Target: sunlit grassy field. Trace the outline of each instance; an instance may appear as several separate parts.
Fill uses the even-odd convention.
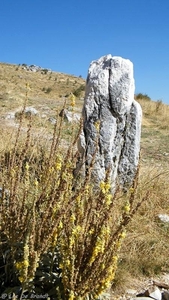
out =
[[[90,292],[95,281],[87,282],[87,278],[83,278],[82,274],[89,276],[92,264],[98,283],[97,289],[93,288],[95,296],[105,289],[111,281],[110,287],[112,291],[124,292],[126,287],[132,287],[134,279],[141,279],[152,276],[159,276],[163,272],[167,272],[169,265],[169,239],[168,235],[169,225],[161,223],[157,216],[162,213],[169,214],[169,189],[168,185],[169,165],[169,107],[161,102],[144,99],[138,99],[143,111],[141,147],[140,170],[137,187],[134,192],[134,205],[143,202],[136,213],[130,215],[132,221],[128,223],[126,214],[129,204],[123,204],[124,196],[117,195],[113,200],[115,205],[110,211],[112,215],[108,217],[106,212],[110,207],[109,185],[104,185],[98,195],[92,194],[89,184],[89,178],[84,182],[79,183],[79,189],[75,190],[72,175],[76,162],[76,144],[80,123],[69,124],[58,114],[64,106],[75,113],[81,113],[83,102],[85,80],[79,77],[53,72],[45,74],[24,70],[21,66],[0,64],[0,123],[1,142],[0,146],[1,168],[0,186],[9,189],[11,205],[9,209],[5,193],[2,197],[1,208],[1,234],[0,265],[1,294],[6,288],[6,282],[11,282],[10,290],[17,294],[18,284],[22,286],[23,291],[27,289],[39,266],[42,268],[37,272],[44,272],[41,256],[48,252],[49,267],[45,262],[45,276],[49,276],[48,284],[43,278],[43,289],[48,291],[58,287],[57,279],[51,276],[57,272],[56,267],[62,269],[63,275],[63,286],[59,286],[60,294],[64,290],[65,299],[86,299],[84,294]],[[112,269],[103,247],[108,250],[108,244],[98,244],[97,236],[110,239],[109,227],[112,231],[119,233],[114,235],[114,243],[111,244],[113,255]],[[17,118],[7,117],[9,113],[21,111],[26,100],[26,106],[34,107],[38,111],[38,115],[30,118]],[[64,255],[61,267],[55,260],[51,263],[52,257],[56,256],[57,241]],[[72,108],[69,95],[79,90],[75,103]],[[84,290],[81,296],[79,291],[80,283],[77,279],[78,275],[82,276],[81,280],[84,284]],[[82,252],[88,264],[87,272],[82,263]],[[89,262],[85,255],[84,243],[91,256]],[[56,126],[48,122],[51,117],[56,118],[57,122]],[[98,271],[101,265],[103,269],[107,262],[107,269],[102,273]],[[51,299],[59,299],[59,294],[54,293]],[[90,211],[90,202],[95,213],[94,218]],[[127,201],[132,204],[132,191]],[[84,196],[86,200],[85,208],[81,202]],[[126,236],[121,246],[121,239],[124,235],[124,227]],[[86,232],[91,232],[91,237],[86,237]],[[98,200],[99,206],[96,202],[92,202],[94,197]],[[65,243],[64,236],[69,242],[67,247]],[[94,262],[98,254],[98,265]],[[8,253],[5,262],[2,257]],[[111,272],[106,276],[109,267]],[[78,268],[74,256],[79,263]],[[74,290],[80,298],[76,298]],[[75,265],[77,270],[72,270]],[[97,278],[101,278],[101,284]],[[120,227],[123,221],[124,226]]]

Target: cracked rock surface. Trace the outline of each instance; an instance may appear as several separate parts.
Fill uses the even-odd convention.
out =
[[[96,184],[103,180],[107,169],[111,169],[111,176],[112,187],[117,181],[124,187],[130,186],[135,174],[138,164],[139,159],[140,143],[141,127],[142,111],[139,103],[134,100],[134,90],[133,65],[131,61],[120,57],[115,57],[109,55],[101,57],[99,60],[91,62],[88,72],[83,110],[82,112],[84,121],[79,150],[81,157],[81,161],[85,161],[86,170],[90,164],[93,156],[95,155],[95,159],[92,176]],[[97,150],[95,149],[98,141]]]

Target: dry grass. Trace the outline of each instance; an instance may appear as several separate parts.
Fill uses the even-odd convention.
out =
[[[168,233],[169,225],[160,222],[158,218],[158,214],[169,214],[169,201],[168,196],[169,192],[168,181],[168,170],[161,170],[153,169],[151,173],[149,169],[142,173],[142,176],[145,183],[145,176],[146,178],[146,182],[150,182],[142,187],[150,190],[150,194],[148,199],[141,207],[138,213],[133,220],[129,228],[129,235],[126,241],[124,248],[124,254],[126,248],[128,255],[126,259],[130,266],[132,273],[136,275],[140,273],[151,276],[153,274],[157,274],[163,271],[167,271],[169,264],[169,251],[168,246],[169,240]],[[152,178],[155,178],[152,182]]]
[[[161,222],[158,217],[159,214],[169,214],[169,200],[168,196],[169,194],[168,177],[169,173],[168,168],[164,169],[147,166],[141,166],[140,183],[140,188],[143,190],[147,189],[150,191],[148,199],[144,202],[132,220],[128,227],[127,236],[122,246],[120,258],[114,283],[113,284],[113,290],[117,295],[125,293],[126,289],[130,289],[133,288],[139,291],[139,290],[144,289],[146,285],[146,281],[151,278],[160,278],[164,272],[168,273],[169,263],[169,250],[168,246],[169,242],[169,238],[168,234],[169,228],[169,224]]]
[[[142,128],[141,149],[141,154],[142,162],[150,167],[154,166],[158,167],[169,166],[169,136],[168,132],[169,126],[169,106],[164,104],[160,101],[154,102],[156,101],[146,100],[144,98],[137,100],[140,104],[142,108],[143,112]]]
[[[163,103],[161,102],[163,101],[148,101],[144,99],[141,99],[137,100],[140,104],[143,110],[143,122],[149,121],[149,126],[151,126],[155,127],[159,129],[168,129],[169,127],[169,106]],[[145,124],[148,125],[148,123]]]

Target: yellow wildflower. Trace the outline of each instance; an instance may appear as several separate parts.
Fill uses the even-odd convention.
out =
[[[120,234],[120,238],[123,239],[126,237],[126,232],[124,231]]]
[[[70,218],[71,223],[73,223],[76,219],[75,215],[73,213]]]
[[[16,262],[15,265],[16,269],[20,270],[22,267],[22,262]]]
[[[11,171],[10,172],[12,177],[14,177],[16,173],[15,169],[11,169]]]
[[[91,235],[94,233],[94,228],[90,229],[88,233]]]
[[[74,292],[72,291],[71,290],[69,297],[69,299],[67,300],[74,300],[75,298]]]
[[[72,247],[75,243],[74,237],[73,236],[69,238],[69,246]]]
[[[106,182],[102,181],[100,183],[100,188],[103,194],[104,194],[108,193],[111,187],[111,186],[110,182]]]
[[[129,190],[132,195],[134,192],[134,188],[130,188]]]
[[[80,204],[81,200],[81,195],[78,195],[76,199],[77,204]]]
[[[26,162],[25,168],[28,172],[29,169],[29,165],[28,162]]]
[[[61,208],[61,205],[59,201],[55,206],[55,207],[53,211],[55,212]]]
[[[109,236],[110,234],[110,229],[108,225],[107,226],[103,226],[101,233],[103,237],[104,238]]]
[[[25,280],[23,276],[19,276],[18,278],[21,283],[23,283]]]
[[[61,162],[56,162],[56,170],[61,170],[61,166],[62,166]]]
[[[107,194],[105,198],[105,202],[108,207],[111,203],[112,201],[112,195],[111,194]]]
[[[34,184],[37,188],[38,187],[38,183],[39,184],[37,179],[35,179]]]
[[[106,193],[105,188],[105,183],[106,182],[102,181],[100,183],[100,188],[103,194],[105,194]]]
[[[104,253],[105,247],[105,243],[104,239],[103,239],[99,237],[98,236],[96,244],[94,248],[92,256],[90,260],[90,264],[92,264],[95,260],[99,253]]]
[[[130,203],[127,201],[124,207],[124,211],[127,213],[131,212],[130,211]]]
[[[63,224],[61,220],[60,220],[58,228],[61,229],[63,228]]]
[[[116,265],[118,261],[118,256],[116,255],[117,256],[113,256],[113,263]]]
[[[65,172],[63,172],[62,175],[62,179],[66,181],[67,181],[68,177],[68,174]]]
[[[90,190],[90,186],[88,184],[85,186],[84,195],[88,196],[86,195],[88,195]]]
[[[70,260],[68,258],[65,262],[66,267],[67,266],[70,266]]]
[[[24,260],[22,263],[24,267],[28,267],[29,265],[29,261],[28,260]]]
[[[56,170],[61,170],[62,164],[62,160],[63,162],[61,155],[58,155],[56,159],[56,163],[55,166]]]
[[[72,92],[70,96],[71,106],[74,107],[75,105],[75,100],[76,98]]]
[[[107,193],[109,191],[111,187],[110,182],[106,182],[105,185],[105,189]]]
[[[59,265],[60,270],[61,269],[63,269],[63,264],[61,262]]]
[[[73,236],[74,235],[77,235],[82,232],[82,227],[79,225],[77,225],[72,231]]]
[[[28,256],[29,252],[29,246],[26,244],[24,247],[24,254],[27,254]]]
[[[100,121],[98,121],[100,120],[96,121],[94,125],[97,131],[99,131],[100,127]]]

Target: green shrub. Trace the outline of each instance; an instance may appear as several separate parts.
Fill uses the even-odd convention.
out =
[[[46,75],[47,74],[49,70],[47,69],[43,69],[42,68],[41,73]]]
[[[161,109],[162,111],[163,105],[163,104],[162,100],[157,100],[156,105],[156,110],[157,114]]]
[[[150,101],[152,99],[146,94],[139,93],[135,95],[135,98],[136,100],[143,99],[147,101]]]
[[[83,84],[81,85],[80,85],[77,89],[73,91],[73,93],[76,97],[80,97],[82,92],[86,91],[85,90],[85,85]]]
[[[48,94],[52,91],[52,88],[50,87],[47,88],[43,87],[42,90],[43,91]]]

